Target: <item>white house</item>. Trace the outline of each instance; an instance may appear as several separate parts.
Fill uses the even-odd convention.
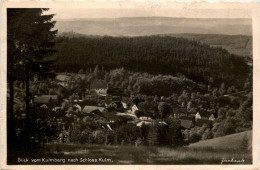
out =
[[[195,116],[195,120],[202,119],[204,119],[214,121],[215,119],[215,117],[213,113],[208,112],[204,111],[199,111],[201,112],[197,112]]]
[[[152,118],[144,116],[140,116],[142,117],[139,117],[139,119],[144,121],[147,120],[152,120]]]
[[[211,116],[210,115],[209,120],[214,121],[215,121],[215,117],[212,113]]]
[[[135,113],[135,111],[139,110],[136,104],[134,104],[131,109],[133,114]]]
[[[195,120],[200,119],[201,119],[201,116],[199,112],[197,112],[195,116]]]

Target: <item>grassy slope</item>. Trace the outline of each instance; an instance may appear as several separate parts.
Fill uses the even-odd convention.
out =
[[[198,142],[193,144],[189,145],[190,148],[206,148],[223,149],[234,149],[238,147],[239,147],[244,136],[247,135],[248,138],[249,148],[252,148],[252,130],[248,131],[247,131],[234,134],[225,136],[212,139]]]
[[[16,163],[17,157],[38,158],[65,158],[63,159],[71,158],[86,158],[95,159],[104,158],[111,159],[113,162],[103,162],[99,161],[95,163],[91,162],[66,162],[66,164],[181,164],[185,165],[192,164],[220,164],[222,159],[234,159],[239,160],[245,158],[244,164],[252,164],[252,151],[247,151],[227,149],[214,149],[204,148],[206,149],[182,147],[178,148],[155,146],[141,146],[137,147],[133,146],[123,146],[119,145],[115,146],[98,145],[84,144],[58,144],[50,143],[45,145],[45,150],[44,154],[41,150],[37,150],[37,153],[27,154],[26,152],[25,157],[18,152],[14,152],[13,160],[10,160],[10,163]],[[49,164],[47,163],[41,163],[44,164]],[[34,164],[30,162],[29,164]]]
[[[229,160],[233,159],[238,160],[245,159],[244,164],[252,164],[252,150],[245,151],[237,148],[246,133],[251,144],[252,131],[244,132],[226,136],[204,141],[193,144],[188,147],[183,147],[177,148],[158,146],[138,146],[138,147],[126,145],[125,146],[119,145],[106,145],[84,144],[65,144],[53,143],[45,144],[45,152],[41,149],[33,150],[29,153],[17,150],[11,153],[15,155],[9,155],[9,164],[17,164],[17,157],[38,158],[65,158],[63,159],[72,158],[86,158],[95,159],[104,158],[111,159],[113,162],[105,162],[99,161],[95,163],[91,162],[66,162],[66,164],[180,164],[184,165],[193,164],[221,164],[222,159]],[[52,163],[45,163],[41,162],[40,164],[54,164]],[[30,162],[26,164],[35,164]]]

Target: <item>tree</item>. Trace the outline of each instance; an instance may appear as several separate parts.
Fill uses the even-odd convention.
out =
[[[240,121],[240,127],[250,128],[252,126],[253,116],[253,107],[252,109],[253,102],[253,98],[252,93],[249,93],[246,100],[241,104],[237,111],[236,116]]]
[[[170,117],[166,119],[167,126],[166,130],[167,134],[167,140],[171,146],[175,146],[174,147],[183,145],[184,139],[184,137],[181,131],[181,124],[180,120],[177,120],[173,118]]]
[[[197,142],[201,140],[202,136],[196,132],[192,131],[191,130],[189,137],[189,142],[193,143]]]
[[[237,92],[237,90],[234,86],[230,86],[227,90],[228,95],[229,94]]]
[[[158,143],[158,133],[157,124],[154,124],[150,126],[148,130],[147,140],[148,144],[152,146],[153,145],[159,144]]]
[[[203,133],[202,138],[203,140],[212,139],[214,136],[213,132],[209,129],[205,129],[207,130]]]
[[[193,104],[190,100],[187,105],[187,110],[189,111],[193,108]]]
[[[99,64],[98,66],[97,64],[94,70],[94,74],[95,78],[99,79],[103,79],[105,75],[105,71],[103,66],[100,68]]]
[[[78,72],[78,74],[83,74],[84,72],[83,68],[82,70],[81,68]]]
[[[224,95],[226,92],[225,83],[222,83],[219,89],[219,93],[222,95]]]
[[[172,113],[172,109],[170,105],[169,104],[164,102],[160,102],[158,106],[158,108],[161,118],[165,118],[171,114]]]
[[[55,22],[51,21],[54,15],[42,15],[42,13],[49,9],[43,8],[9,8],[7,11],[7,26],[8,64],[8,77],[10,88],[10,103],[11,107],[10,111],[10,115],[13,115],[13,111],[12,107],[13,101],[13,79],[21,79],[25,81],[26,89],[26,132],[26,143],[28,142],[30,130],[29,129],[30,125],[29,116],[30,86],[29,84],[31,76],[32,78],[37,72],[40,77],[45,77],[49,75],[48,69],[50,63],[55,59],[50,55],[56,51],[52,47],[56,44],[52,41],[57,33],[57,30],[50,31],[54,26]]]
[[[243,89],[246,90],[251,90],[252,88],[252,82],[248,80],[250,79],[247,78],[244,84]]]
[[[227,135],[235,133],[236,131],[237,126],[236,123],[235,119],[228,117],[228,118],[222,121],[220,126],[218,128],[215,134],[217,136],[215,137],[220,136]]]

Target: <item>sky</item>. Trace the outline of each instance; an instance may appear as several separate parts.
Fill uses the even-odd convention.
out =
[[[107,18],[130,17],[143,17],[152,16],[169,17],[192,18],[251,18],[251,11],[247,9],[202,9],[198,10],[191,7],[175,8],[174,9],[168,8],[111,8],[50,8],[47,14],[53,13],[51,14],[56,14],[54,19],[57,20],[77,19],[90,18]]]

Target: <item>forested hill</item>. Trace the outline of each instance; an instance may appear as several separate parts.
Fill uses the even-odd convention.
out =
[[[252,53],[253,49],[252,45],[253,41],[252,40],[252,36],[244,35],[233,35],[213,34],[169,34],[163,35],[163,34],[160,36],[166,36],[181,37],[187,39],[193,40],[197,40],[203,43],[209,44],[210,46],[215,47],[221,47],[227,50],[229,53],[243,56],[247,56],[251,58],[252,58]]]
[[[97,65],[102,65],[107,70],[114,68],[119,68],[123,67],[130,70],[150,73],[155,74],[169,74],[173,75],[178,74],[182,74],[197,82],[211,83],[218,85],[223,82],[224,82],[228,85],[232,84],[238,87],[243,85],[250,70],[243,57],[233,55],[221,48],[214,48],[196,41],[192,41],[181,38],[166,36],[144,36],[142,37],[108,37],[90,38],[80,37],[74,38],[58,37],[56,41],[56,47],[58,51],[57,55],[58,59],[54,64],[54,69],[57,71],[61,71],[76,72],[80,69],[89,70],[91,67],[92,69]]]

